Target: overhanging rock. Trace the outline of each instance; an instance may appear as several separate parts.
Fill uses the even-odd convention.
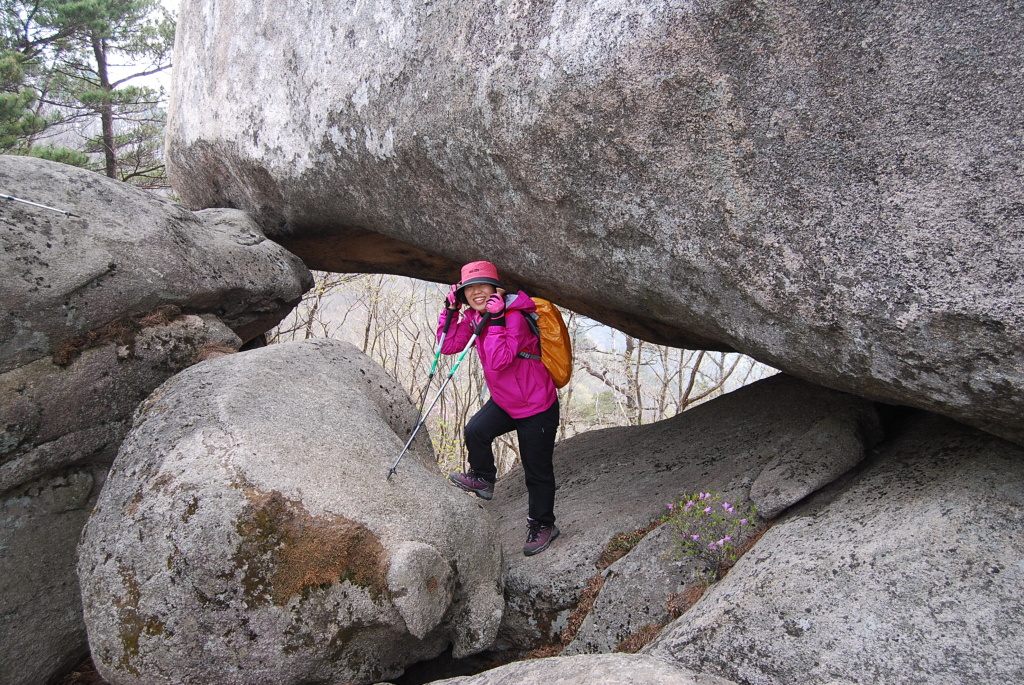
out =
[[[1022,300],[1024,289],[1024,184],[1020,183],[1024,23],[1011,5],[946,0],[854,5],[836,0],[670,3],[659,0],[523,4],[514,2],[338,3],[184,0],[181,10],[168,134],[169,169],[179,194],[191,207],[235,206],[257,216],[268,234],[320,269],[388,271],[452,282],[459,262],[486,257],[532,292],[653,341],[693,347],[739,350],[806,380],[877,400],[919,406],[1024,443]]]

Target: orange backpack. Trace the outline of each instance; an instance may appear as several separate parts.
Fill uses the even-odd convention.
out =
[[[560,312],[554,304],[544,298],[532,297],[536,307],[536,313],[527,314],[525,318],[530,328],[538,337],[541,354],[539,357],[522,351],[517,356],[533,359],[540,359],[548,370],[557,388],[561,388],[568,384],[573,370],[573,357],[569,332]]]

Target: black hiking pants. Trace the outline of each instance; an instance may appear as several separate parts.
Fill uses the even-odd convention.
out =
[[[493,482],[497,474],[492,444],[497,437],[516,429],[529,499],[528,517],[547,526],[555,522],[554,503],[556,486],[552,461],[553,450],[559,422],[559,403],[557,398],[550,408],[540,413],[526,418],[514,419],[491,399],[467,422],[465,436],[469,457],[470,466],[476,475]]]

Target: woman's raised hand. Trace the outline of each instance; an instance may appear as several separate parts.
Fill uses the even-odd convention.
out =
[[[493,316],[499,316],[505,311],[505,303],[503,295],[498,293],[494,293],[486,300],[486,311],[490,313]]]
[[[458,311],[461,307],[461,303],[456,296],[461,284],[457,283],[452,285],[446,299],[446,308]]]

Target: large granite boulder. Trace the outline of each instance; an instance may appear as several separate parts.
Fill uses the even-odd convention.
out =
[[[7,485],[0,492],[0,643],[0,685],[37,685],[79,663],[88,651],[75,570],[75,551],[83,526],[97,498],[118,445],[130,426],[131,413],[147,392],[174,373],[190,365],[208,346],[222,351],[236,349],[241,341],[216,318],[188,315],[168,324],[148,327],[137,333],[131,354],[124,358],[114,342],[86,351],[66,370],[54,365],[50,359],[42,359],[0,375],[0,429],[6,425],[7,435],[24,433],[24,442],[9,444],[0,467],[0,481]]]
[[[416,406],[377,364],[347,343],[322,340],[272,346],[195,365],[164,384],[142,405],[83,534],[78,568],[90,645],[99,672],[114,685],[349,682],[368,683],[401,674],[406,665],[443,653],[451,644],[456,658],[491,646],[503,615],[500,546],[484,510],[444,482],[425,434],[418,437],[393,479],[387,473],[416,420]]]
[[[1019,595],[1024,568],[1024,539],[1020,536],[1024,490],[1024,449],[936,416],[918,416],[879,448],[878,457],[849,484],[827,491],[777,522],[726,576],[644,650],[698,671],[743,683],[792,684],[911,682],[924,684],[1024,682],[1024,613]]]
[[[782,504],[793,505],[861,463],[870,448],[881,439],[881,419],[873,403],[778,374],[715,399],[665,421],[647,425],[594,431],[565,440],[556,447],[554,460],[558,489],[555,510],[561,534],[543,554],[525,558],[521,551],[526,531],[527,495],[521,468],[514,469],[497,482],[494,499],[486,506],[494,518],[506,552],[506,612],[498,645],[505,648],[526,649],[558,641],[591,581],[600,571],[598,563],[614,536],[643,529],[667,513],[666,505],[698,491],[720,492],[731,502],[763,505],[758,492],[768,493],[774,514]],[[694,581],[694,566],[675,570],[657,565],[666,574],[659,581],[641,588],[641,577],[620,567],[605,571],[610,597],[618,593],[628,596],[634,609],[625,619],[620,612],[584,628],[578,652],[609,650],[644,625],[665,620],[668,597]],[[810,436],[818,435],[824,425],[833,425],[833,435],[839,435],[838,425],[845,425],[845,434],[824,454]],[[796,477],[784,482],[779,476],[789,472],[783,463],[812,463],[815,479]],[[765,480],[775,486],[762,487]]]
[[[144,191],[77,168],[26,157],[0,156],[0,186],[6,194],[60,210],[55,211],[12,200],[0,200],[0,515],[0,671],[0,682],[4,685],[43,683],[84,656],[86,645],[75,568],[75,545],[138,402],[167,378],[203,358],[237,350],[243,342],[274,325],[311,284],[311,275],[298,259],[264,237],[257,226],[238,210],[212,210],[196,213]]]
[[[976,0],[917,0],[851,4],[840,0],[574,2],[497,5],[484,1],[354,2],[184,0],[181,5],[168,129],[168,173],[186,205],[239,207],[257,217],[266,231],[314,267],[343,271],[380,270],[453,282],[460,262],[482,258],[494,260],[510,282],[646,339],[690,347],[739,350],[807,381],[882,401],[921,407],[1024,443],[1024,308],[1024,184],[1020,184],[1024,25],[1014,5]]]
[[[734,685],[729,681],[715,676],[699,674],[667,661],[642,655],[611,654],[569,657],[557,657],[516,662],[473,676],[458,677],[434,682],[440,685],[565,685],[585,683],[589,685]]]
[[[0,373],[49,355],[63,344],[96,331],[123,317],[142,317],[167,304],[176,305],[187,313],[214,313],[245,342],[271,328],[289,312],[312,283],[312,277],[300,261],[271,240],[242,212],[225,210],[195,213],[156,195],[82,169],[28,157],[0,156],[0,180],[6,193],[74,213],[74,217],[5,199],[0,206],[3,252],[0,261]]]
[[[519,650],[561,637],[565,656],[635,648],[653,639],[644,652],[705,675],[716,675],[737,683],[833,685],[872,682],[964,683],[1021,681],[1024,673],[1024,615],[1018,591],[1024,553],[1018,532],[1024,493],[1024,449],[940,416],[914,410],[886,412],[886,433],[853,468],[817,479],[822,485],[789,505],[738,562],[700,596],[693,561],[675,561],[673,531],[666,525],[656,527],[620,559],[601,571],[594,562],[609,528],[643,525],[644,518],[627,519],[619,507],[654,513],[674,496],[669,482],[685,482],[683,493],[706,489],[729,492],[739,500],[742,492],[785,492],[790,488],[758,489],[758,480],[787,472],[763,451],[794,456],[797,446],[808,450],[796,462],[821,470],[810,457],[825,457],[819,440],[807,438],[833,421],[821,402],[827,395],[796,392],[795,381],[779,376],[712,401],[663,424],[606,431],[567,440],[556,450],[556,470],[561,480],[557,509],[563,534],[541,555],[527,558],[519,555],[526,496],[515,471],[498,483],[490,509],[498,518],[509,568],[506,584],[508,607],[498,646]],[[834,450],[845,450],[853,440],[835,439]],[[811,429],[801,434],[798,421]]]

